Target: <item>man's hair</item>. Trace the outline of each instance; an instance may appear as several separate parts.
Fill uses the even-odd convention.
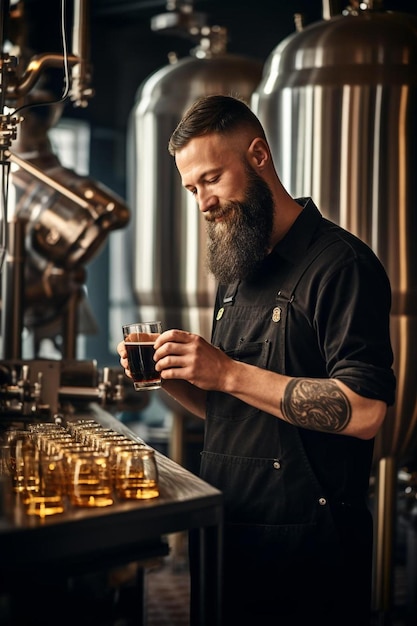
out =
[[[227,134],[243,128],[251,129],[255,135],[265,139],[265,133],[260,121],[244,101],[230,96],[220,95],[211,95],[202,97],[192,104],[185,113],[171,136],[168,146],[169,153],[174,156],[177,151],[186,146],[191,139],[204,135],[214,133]]]

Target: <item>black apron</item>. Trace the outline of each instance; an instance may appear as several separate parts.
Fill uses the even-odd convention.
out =
[[[201,463],[201,478],[223,491],[225,507],[223,605],[223,626],[272,624],[294,626],[307,624],[313,618],[323,625],[339,626],[344,621],[335,621],[335,612],[340,610],[341,603],[353,601],[344,585],[345,568],[340,537],[327,494],[314,473],[302,442],[298,428],[223,393],[211,391],[208,395],[204,448]],[[220,347],[231,357],[279,373],[285,373],[285,336],[288,311],[296,295],[296,286],[307,268],[327,245],[331,245],[333,237],[328,234],[326,240],[313,245],[301,264],[290,273],[284,283],[271,292],[271,299],[263,305],[256,305],[239,297],[239,283],[231,285],[218,312],[212,343]],[[366,623],[356,616],[355,626]]]

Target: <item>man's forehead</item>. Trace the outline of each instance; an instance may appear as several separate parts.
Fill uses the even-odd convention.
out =
[[[241,149],[244,144],[240,141],[238,137],[220,134],[221,133],[211,133],[213,134],[199,136],[190,140],[187,145],[176,153],[176,161],[178,165],[182,165],[191,160],[198,162],[209,161],[225,161],[237,154]]]
[[[210,135],[211,136],[203,136],[192,139],[186,146],[176,153],[175,157],[178,170],[183,176],[190,175],[196,175],[200,176],[203,172],[223,167],[237,158],[238,154],[236,149],[231,142],[222,137]]]

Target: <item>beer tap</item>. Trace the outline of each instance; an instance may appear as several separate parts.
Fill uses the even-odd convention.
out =
[[[0,386],[0,407],[5,414],[24,416],[32,415],[39,412],[42,392],[42,373],[38,373],[36,382],[32,383],[30,379],[30,369],[28,364],[22,365],[20,377],[18,374],[16,367],[11,367],[8,378],[10,382],[6,379]],[[6,372],[4,365],[2,369],[2,375]]]

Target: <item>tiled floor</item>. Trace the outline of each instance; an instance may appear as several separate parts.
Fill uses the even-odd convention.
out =
[[[164,563],[148,570],[146,577],[145,590],[145,596],[146,626],[189,626],[189,578],[187,566],[176,567],[168,557]]]
[[[187,564],[178,565],[171,557],[166,557],[163,561],[148,570],[146,584],[146,609],[145,626],[189,626],[189,578]],[[394,607],[391,615],[377,614],[373,616],[372,626],[417,626],[415,618],[407,618],[405,604],[406,600],[404,593],[406,582],[405,578],[406,574],[405,569],[399,566],[396,570],[394,597]]]

